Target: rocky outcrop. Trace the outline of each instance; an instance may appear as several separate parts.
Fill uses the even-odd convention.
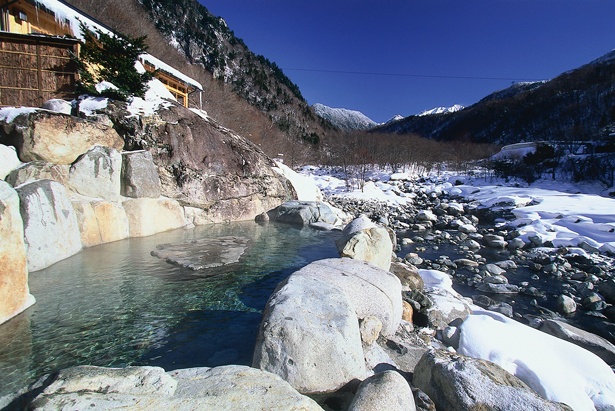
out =
[[[17,192],[4,181],[0,181],[0,291],[0,325],[35,303],[34,298],[29,292],[26,250],[23,237],[23,224],[19,208],[19,198]]]
[[[477,410],[481,409],[490,410],[515,410],[522,411],[531,410],[540,411],[545,410],[572,411],[568,406],[543,399],[533,391],[521,380],[495,364],[487,361],[449,353],[442,350],[433,350],[424,354],[415,369],[412,384],[427,394],[434,402],[438,409],[456,411]]]
[[[375,225],[366,215],[362,215],[352,221],[344,228],[341,238],[337,240],[336,245],[341,257],[347,257],[369,262],[385,270],[389,270],[391,262],[391,256],[393,249],[393,244],[390,235],[386,228]]]
[[[211,222],[221,222],[229,220],[249,220],[260,214],[276,207],[285,201],[296,197],[288,180],[272,170],[275,165],[257,146],[216,123],[182,107],[175,106],[158,112],[155,116],[141,117],[140,122],[128,121],[123,105],[114,102],[106,111],[117,128],[126,134],[129,150],[146,148],[152,155],[154,163],[158,166],[163,196],[177,200],[182,205],[205,210]]]
[[[143,410],[163,409],[183,411],[199,409],[236,410],[249,404],[250,409],[275,410],[291,410],[317,411],[322,409],[316,402],[298,393],[287,383],[273,374],[243,366],[227,366],[212,368],[196,368],[177,370],[166,373],[161,367],[131,367],[119,369],[85,366],[77,366],[42,378],[25,393],[11,403],[9,407],[20,409],[64,409],[68,406],[72,409],[120,409]]]
[[[7,143],[16,147],[21,161],[26,162],[37,160],[63,165],[72,164],[78,157],[97,145],[113,148],[117,150],[122,150],[124,146],[124,141],[111,126],[64,114],[54,113],[47,111],[33,111],[22,113],[9,123],[4,122],[0,124],[3,129],[4,138],[0,137]]]
[[[27,264],[30,272],[45,268],[80,251],[82,246],[77,218],[64,186],[54,181],[48,180],[41,180],[22,185],[17,188],[21,202],[20,207],[24,225],[24,237],[27,248]]]

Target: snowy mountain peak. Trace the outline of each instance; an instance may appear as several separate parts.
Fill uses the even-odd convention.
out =
[[[402,115],[398,114],[394,116],[386,122],[385,123],[385,124],[389,124],[403,119],[404,117]]]
[[[312,106],[316,114],[324,119],[325,119],[340,129],[345,131],[356,130],[365,130],[374,127],[378,124],[362,113],[358,111],[341,108],[332,108],[322,104],[317,103]]]
[[[454,105],[450,107],[438,107],[428,110],[426,110],[418,114],[417,116],[423,116],[437,114],[453,113],[461,110],[465,107],[464,106],[457,104]]]

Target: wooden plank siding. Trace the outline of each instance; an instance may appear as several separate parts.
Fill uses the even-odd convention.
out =
[[[40,36],[23,35],[0,32],[0,105],[20,106],[39,106],[45,101],[52,98],[72,99],[76,97],[75,90],[78,75],[75,64],[71,58],[71,53],[78,54],[79,44],[77,40]]]

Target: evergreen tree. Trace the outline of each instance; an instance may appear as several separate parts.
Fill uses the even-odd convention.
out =
[[[139,73],[135,67],[135,63],[140,55],[147,51],[146,36],[133,38],[118,33],[112,34],[105,33],[98,29],[92,31],[82,23],[80,27],[84,38],[79,57],[77,61],[80,78],[78,85],[80,92],[92,95],[103,95],[114,98],[124,100],[131,96],[143,97],[147,89],[147,82],[153,78],[153,74],[148,72]],[[100,92],[94,87],[103,80],[115,85],[118,89],[108,89]]]

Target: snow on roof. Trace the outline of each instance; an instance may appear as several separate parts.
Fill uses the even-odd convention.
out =
[[[35,3],[43,6],[55,14],[56,20],[61,23],[68,22],[73,35],[81,40],[84,40],[80,30],[80,22],[83,22],[90,30],[99,30],[106,34],[113,34],[113,31],[108,27],[92,18],[70,5],[60,0],[35,0]],[[156,67],[165,71],[184,82],[200,90],[203,90],[202,85],[198,82],[151,55],[147,53],[141,55],[142,59],[150,63]]]
[[[149,54],[145,53],[145,54],[140,55],[140,59],[144,60],[152,65],[157,69],[167,72],[175,77],[196,88],[202,92],[203,88],[201,84],[195,80],[185,75],[176,69],[167,64],[153,56]]]

